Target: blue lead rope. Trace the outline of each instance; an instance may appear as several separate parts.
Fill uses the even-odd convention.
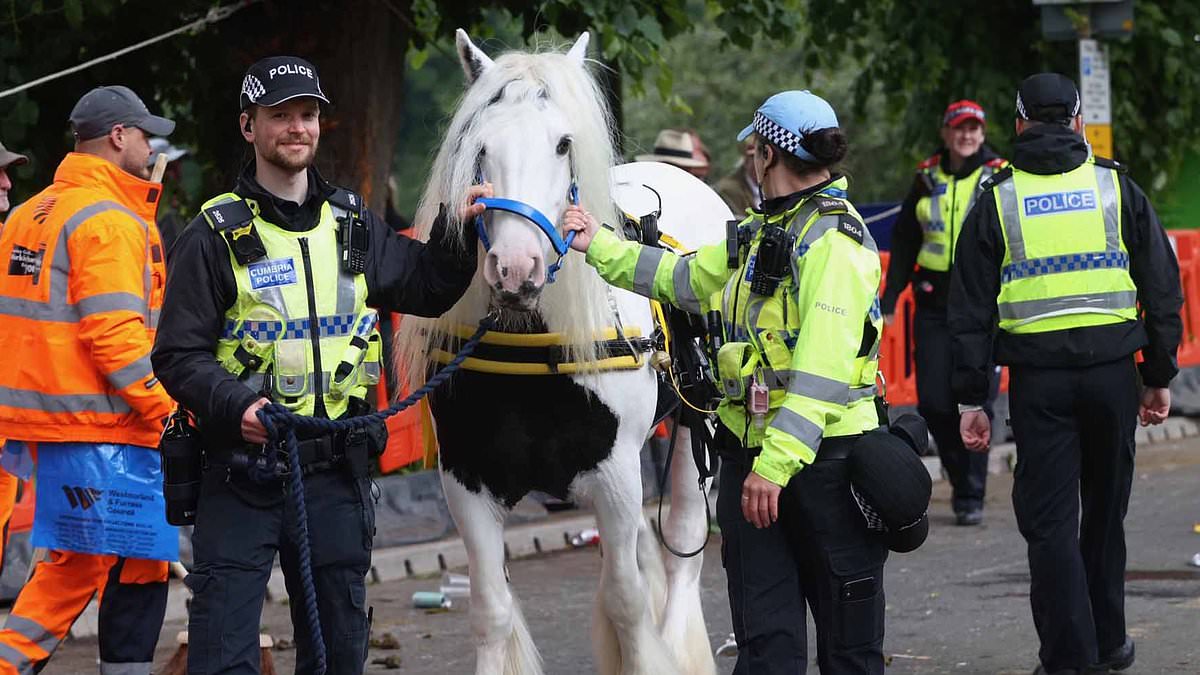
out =
[[[269,439],[268,447],[276,448],[283,447],[287,455],[289,490],[297,519],[299,565],[309,634],[316,662],[316,675],[324,675],[328,666],[320,621],[311,561],[311,551],[302,473],[298,449],[297,430],[319,434],[331,434],[341,431],[360,430],[373,423],[380,423],[418,402],[450,377],[473,351],[494,323],[494,316],[490,314],[480,320],[478,328],[449,363],[410,395],[385,410],[343,420],[330,420],[298,415],[279,403],[270,403],[259,410],[256,414],[266,429]]]

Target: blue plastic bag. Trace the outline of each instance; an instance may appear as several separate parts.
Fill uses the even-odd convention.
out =
[[[12,475],[26,481],[31,479],[34,469],[34,461],[27,445],[21,441],[9,440],[3,444],[3,448],[0,452],[0,467]]]
[[[83,443],[39,443],[36,474],[36,505],[32,541],[33,547],[169,561],[178,560],[178,529],[166,523],[162,481],[161,457],[156,450],[134,445]]]

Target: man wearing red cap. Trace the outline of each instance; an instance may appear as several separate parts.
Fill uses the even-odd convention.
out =
[[[915,179],[893,230],[890,260],[881,308],[889,324],[892,320],[898,296],[912,280],[916,306],[914,333],[919,411],[927,421],[953,489],[952,505],[958,525],[977,525],[981,522],[987,471],[987,453],[966,450],[958,430],[958,414],[950,383],[952,366],[946,312],[951,268],[955,262],[954,250],[963,222],[975,202],[981,183],[1008,164],[984,143],[986,120],[983,108],[972,100],[959,100],[946,107],[941,132],[943,147],[918,165]]]

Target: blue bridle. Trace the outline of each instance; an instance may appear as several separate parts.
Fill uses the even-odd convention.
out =
[[[563,260],[576,234],[575,230],[568,233],[565,239],[560,235],[552,221],[535,207],[515,199],[482,197],[475,200],[475,203],[483,204],[487,209],[507,212],[524,218],[539,228],[549,239],[559,258],[547,268],[547,283],[554,283],[557,270],[561,268]],[[491,247],[482,213],[475,218],[475,224],[479,238],[487,251]],[[578,186],[573,174],[568,193],[568,199],[572,205],[579,205]],[[482,174],[477,174],[477,184],[483,184]]]

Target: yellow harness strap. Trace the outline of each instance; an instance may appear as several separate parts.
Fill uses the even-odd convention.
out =
[[[624,355],[600,359],[594,362],[562,362],[553,367],[547,363],[502,361],[472,357],[465,359],[459,368],[467,370],[495,374],[518,375],[549,375],[572,374],[585,371],[603,371],[639,369],[644,366],[644,360],[636,355]],[[568,345],[563,333],[539,333],[531,334],[490,331],[481,339],[481,344],[502,347],[519,347],[540,348]],[[437,363],[446,364],[454,357],[453,353],[440,349],[435,349],[432,354]],[[597,341],[617,340],[621,338],[614,327],[609,327],[596,337]],[[453,331],[456,336],[465,339],[474,333],[474,327],[459,324]],[[626,327],[621,333],[627,338],[638,338],[643,336],[640,327]]]

